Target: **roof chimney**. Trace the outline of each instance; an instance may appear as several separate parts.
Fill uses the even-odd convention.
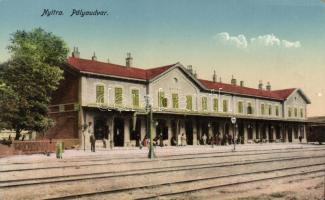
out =
[[[80,56],[80,52],[78,51],[78,47],[74,47],[72,54],[72,57],[77,58],[81,57]]]
[[[194,72],[193,75],[196,79],[197,78],[197,74],[195,70]]]
[[[132,67],[133,63],[131,62],[133,62],[133,58],[131,57],[131,53],[127,53],[126,62],[126,67]]]
[[[94,51],[92,58],[93,61],[97,61],[97,58]]]
[[[260,80],[258,85],[258,89],[262,90],[263,89],[263,85],[262,80]]]
[[[217,82],[217,78],[215,70],[214,69],[213,78],[213,82]]]
[[[231,83],[232,85],[236,85],[237,84],[237,80],[235,79],[233,75],[232,76]]]
[[[240,86],[243,87],[244,87],[244,81],[240,81]]]
[[[108,56],[107,61],[107,63],[110,63],[110,60]]]
[[[187,68],[188,72],[191,72],[189,73],[193,74],[193,70],[192,65],[188,65]]]
[[[219,78],[219,82],[222,83],[222,80],[220,76]]]
[[[270,82],[267,82],[266,89],[267,91],[271,91],[271,87]]]

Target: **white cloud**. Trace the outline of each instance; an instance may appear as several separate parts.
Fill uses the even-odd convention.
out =
[[[225,32],[224,32],[217,34],[215,38],[225,43],[233,45],[239,48],[247,48],[248,44],[245,36],[241,34],[237,36],[230,36],[229,33]]]
[[[268,35],[263,35],[259,36],[256,38],[252,38],[250,39],[251,43],[251,44],[255,44],[263,46],[280,46],[281,44],[281,43],[280,39],[275,36],[276,35],[270,34],[266,34]]]
[[[302,46],[301,45],[300,41],[294,41],[294,42],[279,38],[273,34],[260,35],[260,36],[249,38],[251,39],[247,40],[245,35],[241,34],[237,36],[231,36],[229,33],[225,32],[221,32],[223,33],[218,33],[215,37],[216,40],[222,42],[225,44],[236,46],[238,48],[249,48],[250,45],[265,47],[272,47],[293,48],[299,48]]]
[[[282,40],[282,43],[285,48],[300,48],[301,46],[301,45],[300,41],[291,42],[286,40]]]

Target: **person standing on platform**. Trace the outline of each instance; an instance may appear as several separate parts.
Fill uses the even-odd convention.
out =
[[[161,132],[159,138],[160,143],[160,147],[163,147],[163,134]]]
[[[92,133],[90,136],[91,150],[93,152],[95,152],[95,146],[96,140],[94,135]]]
[[[182,139],[181,134],[178,134],[178,138],[177,143],[178,146],[181,146],[181,137]]]
[[[203,145],[206,145],[207,141],[207,137],[205,133],[202,137],[203,143]]]

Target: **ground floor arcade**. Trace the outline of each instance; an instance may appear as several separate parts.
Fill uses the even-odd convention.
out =
[[[235,137],[238,143],[276,142],[289,142],[298,143],[301,136],[302,142],[306,142],[306,132],[305,124],[301,122],[278,121],[270,120],[238,118],[235,126],[231,122],[230,117],[225,117],[197,116],[154,113],[153,116],[152,130],[153,138],[162,137],[163,145],[168,146],[177,144],[179,139],[179,135],[185,135],[187,145],[201,145],[205,143],[209,143],[214,138],[218,138],[215,144],[222,145],[232,142],[227,139]],[[128,147],[137,146],[147,136],[149,124],[147,115],[143,113],[136,113],[132,111],[102,111],[88,109],[83,111],[83,120],[85,124],[91,123],[92,125],[82,132],[80,136],[83,145],[89,146],[89,134],[94,133],[96,140],[99,142],[104,139],[113,141],[114,146],[124,146]],[[203,139],[207,138],[206,142]]]

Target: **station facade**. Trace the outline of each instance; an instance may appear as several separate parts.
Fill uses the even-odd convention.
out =
[[[53,95],[53,100],[50,109],[50,115],[57,124],[47,132],[46,136],[52,138],[73,139],[79,141],[80,146],[89,145],[89,133],[93,133],[98,141],[108,137],[114,141],[114,146],[137,146],[139,138],[142,140],[148,132],[149,125],[148,118],[148,105],[151,105],[153,113],[153,136],[162,135],[165,145],[171,145],[173,139],[177,139],[179,134],[185,134],[187,145],[195,145],[202,144],[202,136],[223,138],[230,135],[240,139],[240,143],[269,142],[299,142],[299,136],[306,143],[306,108],[310,101],[301,89],[297,88],[278,90],[272,90],[269,82],[264,89],[261,81],[256,89],[245,87],[244,82],[232,78],[229,84],[218,81],[215,72],[210,80],[199,79],[190,66],[185,67],[180,63],[149,69],[136,68],[132,66],[132,57],[128,53],[125,66],[97,61],[95,54],[90,60],[79,58],[79,53],[76,47],[71,56],[63,67],[65,79],[61,83],[58,89]],[[231,123],[231,116],[236,118],[236,124]]]

